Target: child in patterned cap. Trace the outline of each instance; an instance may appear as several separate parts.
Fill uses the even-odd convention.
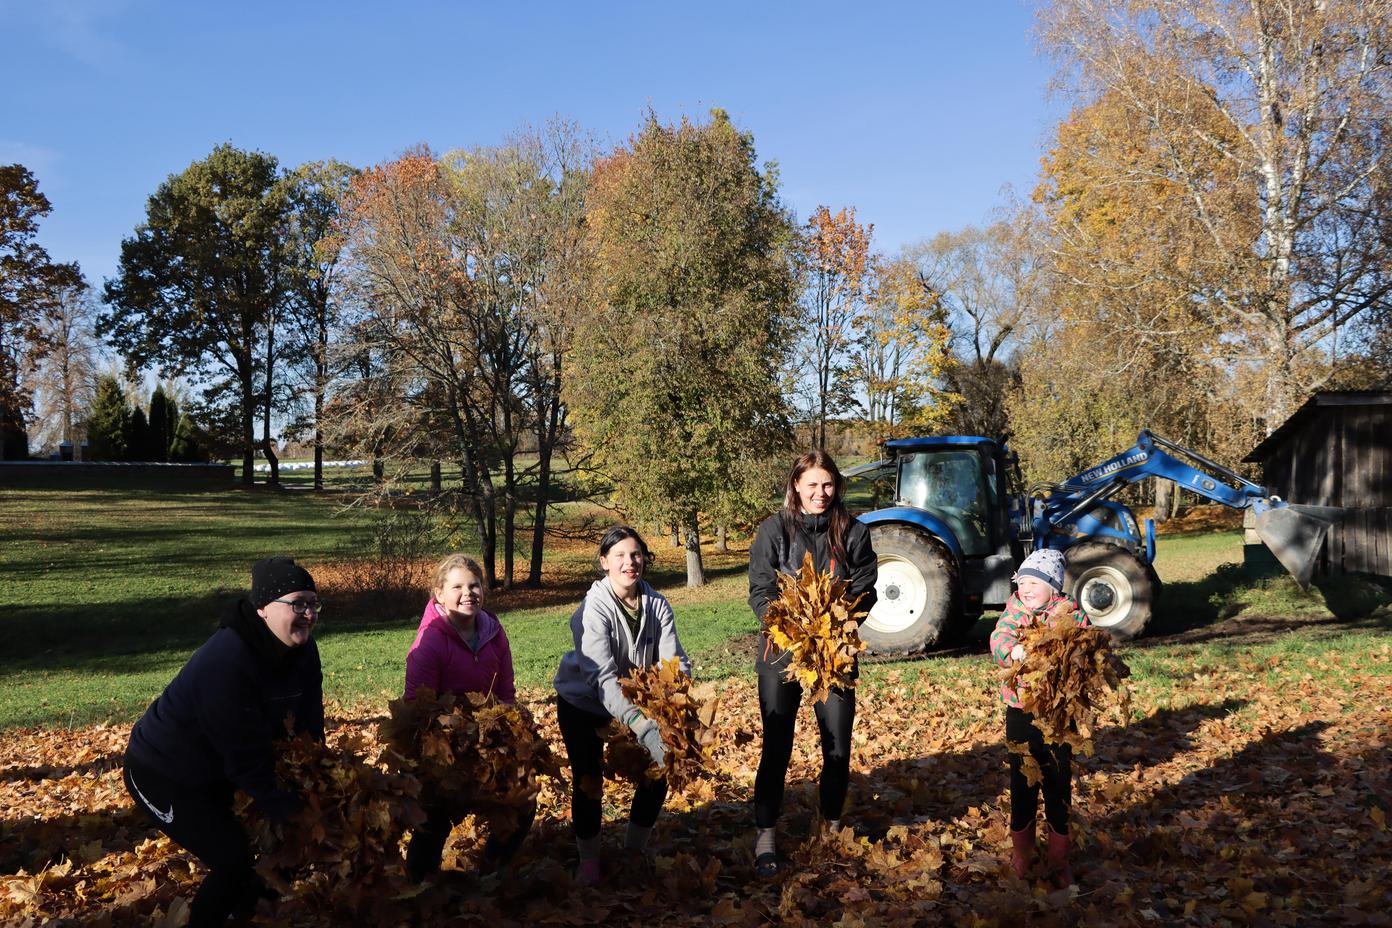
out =
[[[1088,624],[1087,617],[1074,600],[1064,594],[1064,556],[1059,551],[1044,549],[1031,552],[1012,578],[1016,586],[991,636],[991,653],[997,664],[1003,668],[1025,659],[1025,651],[1020,641],[1020,629],[1041,622],[1050,626],[1065,620]],[[1006,741],[1026,744],[1041,769],[1048,841],[1046,854],[1047,874],[1062,889],[1073,882],[1068,856],[1070,845],[1068,822],[1071,799],[1071,748],[1067,745],[1046,745],[1032,715],[1023,711],[1018,694],[1009,686],[1003,683],[1000,696],[1005,704]],[[1025,880],[1030,874],[1036,847],[1036,823],[1041,784],[1030,786],[1024,773],[1022,756],[1013,752],[1009,754],[1012,856],[1011,863],[1016,876]]]

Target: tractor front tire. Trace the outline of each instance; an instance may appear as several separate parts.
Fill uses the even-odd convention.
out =
[[[1159,585],[1152,581],[1153,572],[1132,553],[1116,545],[1085,541],[1065,551],[1065,589],[1086,613],[1093,625],[1106,630],[1118,641],[1129,640],[1141,634],[1151,617]]]
[[[944,641],[950,633],[960,607],[958,570],[952,553],[939,541],[927,533],[904,525],[877,525],[871,527],[871,541],[877,557],[876,605],[858,631],[872,653],[889,655],[913,653]]]

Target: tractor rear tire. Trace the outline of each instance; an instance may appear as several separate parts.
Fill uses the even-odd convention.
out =
[[[871,526],[871,541],[877,556],[878,575],[876,583],[877,603],[860,628],[860,636],[872,653],[889,655],[914,653],[946,640],[960,611],[958,570],[955,558],[943,543],[927,533],[904,525]]]
[[[1115,640],[1126,641],[1140,635],[1151,617],[1158,589],[1151,570],[1129,551],[1116,545],[1085,541],[1066,550],[1065,589],[1088,616],[1092,624],[1109,632]]]

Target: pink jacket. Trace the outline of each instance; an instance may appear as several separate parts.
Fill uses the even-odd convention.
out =
[[[470,648],[449,620],[446,613],[432,597],[426,606],[414,641],[407,655],[404,697],[409,700],[414,698],[417,688],[426,687],[439,693],[450,692],[458,695],[470,692],[493,693],[502,703],[514,703],[516,698],[513,665],[509,642],[501,624],[495,615],[481,610],[476,620],[478,635],[476,648]]]

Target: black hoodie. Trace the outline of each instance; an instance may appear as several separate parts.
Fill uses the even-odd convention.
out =
[[[245,598],[230,606],[218,630],[200,647],[133,728],[127,750],[128,758],[190,789],[215,791],[234,786],[246,792],[273,818],[285,818],[298,802],[278,786],[275,778],[273,740],[287,735],[286,716],[293,715],[293,729],[323,740],[322,672],[316,643],[312,640],[292,649],[280,642]]]

